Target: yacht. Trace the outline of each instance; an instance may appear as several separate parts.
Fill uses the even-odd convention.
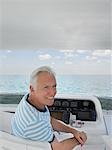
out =
[[[57,94],[55,98],[54,104],[51,106],[49,108],[51,115],[56,118],[63,121],[69,125],[74,127],[75,128],[80,131],[85,131],[87,134],[87,141],[84,146],[81,147],[80,145],[76,146],[73,150],[112,150],[112,111],[110,110],[111,111],[102,110],[101,104],[98,98],[94,96],[76,95],[69,95]],[[21,150],[19,149],[26,150],[51,150],[51,146],[48,142],[44,142],[34,141],[23,139],[15,136],[11,134],[11,119],[13,116],[15,112],[17,105],[17,104],[11,104],[7,105],[5,104],[1,104],[0,107],[0,150]],[[8,94],[4,93],[6,94],[0,94],[0,96],[3,101],[11,99],[11,100],[18,101],[18,104],[22,97],[24,95],[22,94]],[[60,141],[73,136],[69,133],[58,132],[54,131],[56,138]]]

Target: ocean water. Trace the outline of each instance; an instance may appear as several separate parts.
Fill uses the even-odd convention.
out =
[[[57,93],[60,93],[65,94],[63,93],[70,94],[83,94],[81,93],[88,95],[92,95],[104,97],[112,97],[112,76],[108,75],[57,75],[56,80],[57,78]],[[28,92],[29,80],[29,76],[21,75],[0,75],[0,93],[24,93]]]

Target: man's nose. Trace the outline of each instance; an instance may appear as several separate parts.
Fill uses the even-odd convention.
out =
[[[49,94],[53,96],[56,94],[56,88],[52,87],[50,87],[49,90]]]

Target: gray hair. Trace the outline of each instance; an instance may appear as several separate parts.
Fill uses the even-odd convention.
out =
[[[35,86],[37,83],[38,75],[43,72],[46,72],[54,76],[55,78],[55,73],[50,67],[46,66],[41,66],[43,67],[40,67],[34,70],[32,73],[30,77],[30,85]]]

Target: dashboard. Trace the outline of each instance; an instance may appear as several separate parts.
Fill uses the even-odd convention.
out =
[[[87,121],[96,121],[97,114],[95,109],[95,105],[92,100],[88,100],[84,99],[86,100],[73,99],[69,99],[55,98],[54,104],[51,106],[49,108],[51,115],[56,118],[62,120],[66,123],[69,123],[70,115],[71,112],[73,114],[71,115],[76,115],[76,119],[78,120]]]

